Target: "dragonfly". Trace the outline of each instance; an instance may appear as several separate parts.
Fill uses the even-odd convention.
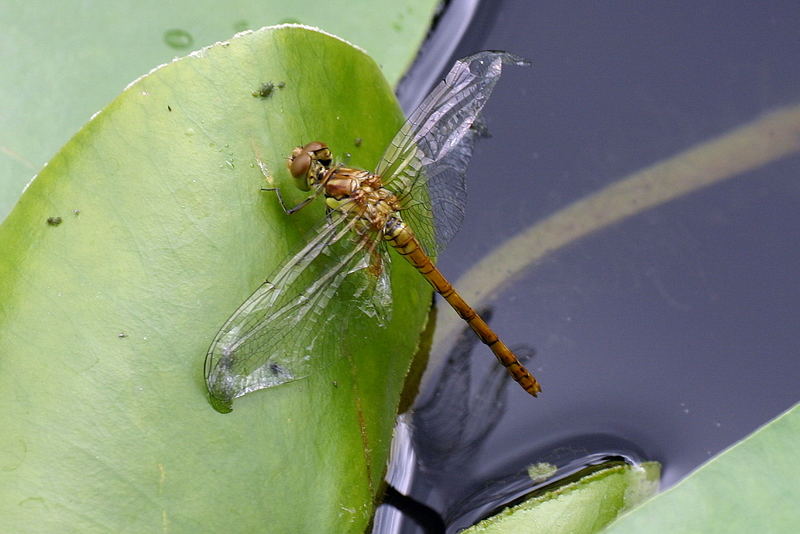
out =
[[[330,320],[324,310],[333,298],[350,298],[362,312],[384,324],[391,313],[390,247],[411,264],[456,311],[525,391],[535,396],[542,390],[537,380],[480,316],[463,299],[433,262],[463,222],[466,199],[465,176],[476,136],[480,135],[479,117],[501,74],[503,65],[528,65],[523,59],[506,52],[485,51],[456,61],[444,80],[415,109],[387,147],[374,173],[337,163],[329,146],[317,140],[295,148],[286,162],[297,187],[309,193],[302,202],[287,209],[279,189],[272,188],[286,214],[295,213],[319,197],[324,198],[328,214],[301,249],[287,259],[225,322],[212,342],[206,356],[204,369],[207,386],[213,401],[229,407],[235,397],[309,376],[319,364],[319,348],[314,339]]]

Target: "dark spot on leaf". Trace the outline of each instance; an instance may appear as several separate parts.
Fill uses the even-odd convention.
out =
[[[51,226],[57,226],[61,224],[63,219],[59,216],[54,216],[52,217],[48,217],[47,220],[47,224]]]
[[[252,92],[252,96],[256,97],[265,98],[269,97],[272,93],[275,86],[272,82],[266,82],[261,84],[261,85],[257,90]]]
[[[260,87],[255,91],[251,92],[252,96],[262,98],[266,98],[272,95],[275,88],[281,89],[285,86],[285,82],[279,82],[276,84],[270,81],[262,83]]]

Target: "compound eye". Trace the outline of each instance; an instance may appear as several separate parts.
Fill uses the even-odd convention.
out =
[[[328,148],[326,144],[318,141],[314,141],[305,145],[302,149],[303,151],[311,153],[315,153],[321,150],[324,150]]]
[[[311,166],[311,157],[309,153],[301,150],[295,149],[291,157],[288,165],[290,172],[294,178],[305,178]]]
[[[313,141],[302,147],[302,150],[312,155],[312,159],[317,161],[327,168],[332,162],[332,157],[331,152],[327,144],[317,141]]]

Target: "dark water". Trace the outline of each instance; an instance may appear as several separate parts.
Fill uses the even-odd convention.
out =
[[[799,401],[800,362],[797,338],[800,303],[800,156],[794,155],[628,218],[549,254],[491,302],[492,324],[508,344],[529,346],[536,354],[530,362],[545,390],[539,399],[531,399],[510,380],[504,384],[505,415],[468,431],[472,443],[447,450],[423,411],[415,423],[418,451],[406,493],[445,517],[454,517],[473,494],[542,460],[565,466],[609,456],[630,460],[657,460],[663,463],[663,486],[670,486],[711,457]],[[453,281],[502,240],[615,181],[785,105],[800,103],[800,5],[796,2],[686,2],[673,3],[549,2],[508,1],[483,3],[449,61],[482,49],[508,50],[533,60],[533,69],[507,69],[485,113],[492,137],[478,144],[468,176],[470,198],[465,225],[438,263]],[[488,349],[470,348],[472,388],[448,406],[480,411],[471,420],[486,418],[478,403],[462,397],[486,391],[493,362]],[[428,378],[417,407],[430,403],[438,382]],[[471,418],[463,413],[452,416],[463,427]],[[445,458],[431,468],[431,454]]]

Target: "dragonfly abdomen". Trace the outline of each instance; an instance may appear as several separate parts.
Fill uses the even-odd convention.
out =
[[[466,302],[438,269],[430,258],[424,251],[411,229],[398,217],[391,217],[384,228],[384,237],[395,250],[414,266],[434,288],[468,324],[482,342],[490,348],[498,360],[507,370],[512,377],[516,381],[531,395],[536,396],[542,390],[535,377],[523,366],[510,348],[501,341],[497,335],[481,317]]]

